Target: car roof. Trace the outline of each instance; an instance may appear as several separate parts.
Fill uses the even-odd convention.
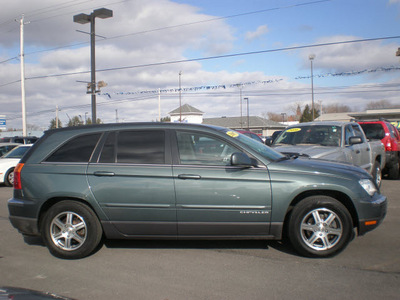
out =
[[[220,131],[222,130],[226,130],[227,128],[211,125],[191,123],[184,123],[162,122],[131,122],[129,123],[115,123],[99,124],[76,126],[59,128],[57,129],[52,129],[45,131],[45,134],[51,134],[59,132],[75,131],[90,132],[96,132],[104,130],[116,130],[138,128],[193,128],[207,128]]]
[[[353,122],[349,122],[331,121],[313,121],[315,122],[310,122],[300,123],[293,125],[292,125],[287,128],[299,127],[306,126],[315,126],[319,125],[326,126],[343,126],[349,124],[357,124]]]

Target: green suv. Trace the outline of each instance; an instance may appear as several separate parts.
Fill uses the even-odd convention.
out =
[[[11,224],[25,235],[41,235],[50,252],[57,257],[75,259],[91,255],[101,244],[102,238],[112,239],[281,239],[286,236],[299,253],[306,256],[323,257],[331,256],[342,250],[352,238],[355,231],[360,235],[377,227],[386,215],[387,199],[379,191],[368,173],[357,167],[304,158],[288,157],[246,136],[227,128],[190,124],[166,123],[133,123],[129,124],[107,124],[50,130],[29,150],[15,169],[13,198],[8,201]]]

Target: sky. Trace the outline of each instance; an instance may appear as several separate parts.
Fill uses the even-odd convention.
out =
[[[355,111],[363,111],[370,101],[386,100],[395,105],[400,105],[398,94],[400,90],[400,58],[395,56],[400,44],[400,0],[164,0],[9,0],[0,13],[0,115],[6,115],[8,128],[22,129],[20,34],[20,21],[23,15],[26,108],[28,128],[48,129],[58,107],[58,116],[64,126],[75,115],[84,120],[91,117],[91,96],[85,92],[90,77],[90,25],[73,23],[73,16],[82,13],[89,14],[102,7],[113,10],[113,17],[106,19],[95,18],[96,40],[96,80],[108,83],[97,95],[97,115],[104,123],[154,121],[167,116],[169,112],[184,104],[188,104],[204,112],[204,118],[239,116],[246,113],[244,98],[248,98],[250,115],[266,117],[268,112],[291,115],[299,104],[303,108],[312,101],[311,80],[314,86],[314,105],[347,105]],[[315,55],[311,68],[310,54]]]

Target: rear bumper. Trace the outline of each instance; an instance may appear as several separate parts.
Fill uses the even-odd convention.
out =
[[[389,168],[397,163],[398,163],[399,156],[397,151],[386,151],[385,154],[386,159],[385,168]]]
[[[37,225],[37,220],[35,219],[21,217],[11,216],[10,215],[9,219],[14,228],[18,229],[19,232],[25,235],[36,236],[40,235]]]
[[[24,200],[16,198],[12,198],[8,200],[9,219],[13,227],[17,229],[21,233],[25,235],[40,235],[38,225],[37,213],[37,209],[36,205],[33,201],[24,199]]]

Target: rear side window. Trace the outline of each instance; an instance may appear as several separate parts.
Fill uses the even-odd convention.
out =
[[[101,133],[92,134],[79,136],[71,140],[62,146],[51,155],[46,161],[49,162],[88,162],[97,143],[100,137]]]
[[[378,139],[380,140],[384,138],[385,136],[385,131],[381,123],[366,123],[364,124],[360,124],[365,134],[368,139]]]
[[[165,135],[164,131],[121,131],[117,136],[117,163],[146,164],[165,164]]]

